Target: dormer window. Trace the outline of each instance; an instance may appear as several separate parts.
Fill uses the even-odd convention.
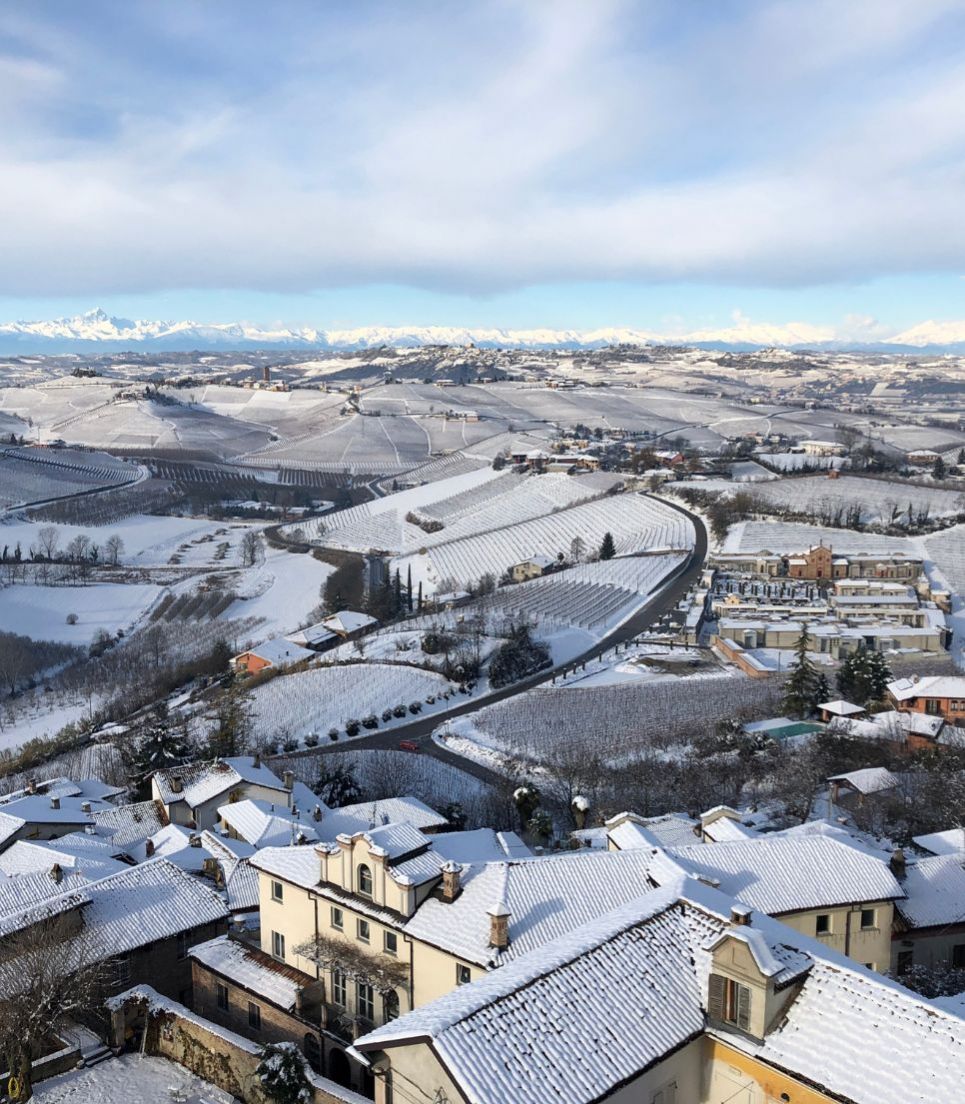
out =
[[[745,1031],[749,1030],[750,1018],[751,992],[749,988],[732,979],[713,973],[709,976],[708,1011],[711,1019],[721,1023],[729,1024]]]
[[[360,864],[357,870],[357,890],[360,895],[372,897],[373,889],[373,882],[370,868],[365,864]]]

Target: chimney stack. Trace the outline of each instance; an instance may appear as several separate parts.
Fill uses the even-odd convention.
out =
[[[57,795],[50,798],[50,806],[52,810],[60,810],[60,799]]]
[[[752,910],[746,906],[739,904],[734,904],[731,909],[731,922],[736,926],[748,926],[751,924]]]
[[[322,820],[323,811],[320,804],[316,804],[312,812],[312,819],[317,822]]]
[[[294,772],[290,770],[283,771],[283,780],[284,788],[288,791],[292,791],[294,783]]]
[[[152,839],[148,838],[145,842],[145,856],[148,858],[152,857],[155,853],[155,845]]]
[[[261,754],[260,750],[256,750],[253,756],[253,766],[256,768],[260,768],[262,764],[261,763]]]
[[[84,801],[81,805],[82,812],[88,815],[92,813],[92,804],[88,801]]]
[[[200,835],[196,833],[192,833],[189,837],[189,846],[196,848],[200,848],[202,844]]]
[[[461,866],[453,860],[449,860],[442,866],[442,899],[448,903],[454,901],[461,891]]]
[[[49,872],[50,877],[55,883],[60,884],[63,877],[63,872],[61,867],[58,863],[54,863]]]
[[[905,877],[906,871],[906,857],[903,849],[899,847],[894,850],[889,861],[889,865],[892,872],[896,878],[901,879]]]
[[[511,914],[507,904],[502,900],[487,910],[490,920],[490,945],[497,949],[506,949],[509,944],[509,921]]]
[[[176,794],[179,794],[183,792],[183,784],[181,776],[174,775],[169,778],[169,783],[171,791]]]
[[[27,780],[27,792],[32,795],[37,793],[37,783],[35,778],[32,777]]]

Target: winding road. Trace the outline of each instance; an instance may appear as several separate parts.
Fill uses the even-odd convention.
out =
[[[283,758],[347,751],[357,748],[365,750],[398,750],[401,740],[415,744],[420,752],[447,763],[490,784],[500,780],[500,776],[485,766],[441,747],[432,740],[431,733],[448,720],[460,717],[519,694],[600,656],[618,645],[631,641],[648,629],[666,613],[676,608],[702,570],[708,549],[707,531],[701,519],[676,503],[661,499],[664,504],[680,512],[690,520],[695,529],[695,545],[688,559],[677,569],[668,582],[630,617],[582,653],[550,668],[546,668],[527,678],[476,698],[471,697],[451,709],[415,720],[407,724],[345,741],[274,757]]]

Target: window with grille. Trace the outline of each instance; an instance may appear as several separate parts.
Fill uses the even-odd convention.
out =
[[[372,896],[373,886],[372,876],[370,868],[366,864],[362,864],[358,867],[357,874],[357,882],[358,892],[363,895],[370,897]]]
[[[731,1024],[743,1030],[749,1030],[750,1022],[751,992],[749,988],[733,980],[717,974],[711,974],[709,980],[708,1012],[711,1019],[723,1023]]]

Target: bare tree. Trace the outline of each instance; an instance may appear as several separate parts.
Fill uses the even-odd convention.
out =
[[[112,534],[105,543],[104,548],[104,557],[107,563],[113,566],[117,566],[120,557],[124,551],[124,541],[116,534]]]
[[[4,939],[0,964],[0,987],[4,993],[0,1005],[0,1050],[17,1092],[7,1091],[14,1101],[27,1101],[32,1095],[31,1062],[42,1053],[44,1043],[66,1020],[91,1014],[103,998],[109,970],[105,962],[97,961],[89,935],[79,923],[79,913],[76,909],[51,916],[52,907],[40,905],[35,922]]]
[[[244,535],[241,542],[241,552],[242,564],[245,566],[252,566],[256,561],[259,545],[259,538],[257,533],[253,530],[247,530]]]
[[[59,532],[56,526],[50,525],[45,525],[40,528],[37,533],[37,544],[38,550],[43,557],[48,560],[52,560],[56,557],[58,552]]]

